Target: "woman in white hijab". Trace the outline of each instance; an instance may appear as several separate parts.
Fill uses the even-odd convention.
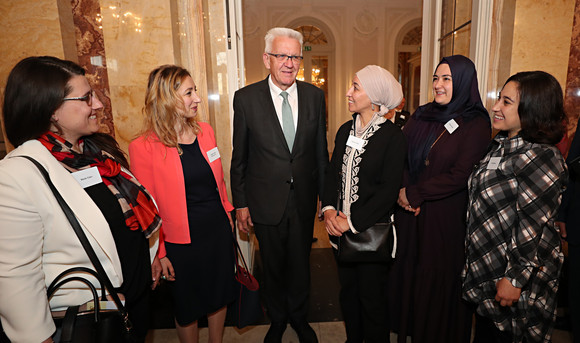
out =
[[[364,231],[375,224],[388,222],[398,196],[406,152],[406,144],[401,130],[385,117],[388,111],[398,106],[403,97],[401,86],[387,70],[375,65],[369,65],[356,73],[347,94],[349,111],[353,112],[353,120],[346,122],[337,132],[332,159],[326,174],[323,207],[326,228],[334,249],[340,236],[349,231],[356,235]],[[389,336],[386,300],[386,282],[389,265],[386,261],[380,262],[343,262],[337,259],[339,278],[341,284],[340,301],[346,328],[347,342],[388,342]]]

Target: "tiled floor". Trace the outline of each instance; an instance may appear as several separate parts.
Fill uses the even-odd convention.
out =
[[[247,327],[241,330],[231,327],[226,327],[223,340],[224,343],[261,343],[269,327],[268,325],[260,325]],[[320,343],[338,343],[345,342],[346,336],[343,322],[321,322],[311,324],[316,333]],[[147,337],[147,343],[179,343],[175,329],[162,329],[158,330],[153,330]],[[326,248],[330,247],[327,235],[323,224],[316,222],[314,236],[318,238],[317,242],[313,243],[313,248]],[[572,343],[572,339],[570,333],[566,331],[555,330],[552,339],[552,343]],[[283,338],[283,343],[299,343],[298,338],[293,329],[288,327]],[[208,341],[208,329],[203,327],[200,331],[200,342],[204,343]],[[391,333],[391,342],[396,342],[396,335]],[[408,337],[407,342],[412,342]]]
[[[267,325],[249,327],[239,330],[228,326],[225,330],[223,341],[225,343],[258,343],[263,342],[263,339],[268,329]],[[338,343],[345,342],[346,338],[343,322],[328,322],[324,323],[310,323],[316,332],[320,343]],[[163,330],[154,330],[148,337],[146,343],[179,343],[175,329],[165,329]],[[552,339],[552,343],[572,343],[572,339],[570,333],[566,331],[555,330]],[[289,326],[283,337],[283,343],[299,343],[298,338],[292,329]],[[204,343],[208,341],[207,337],[208,333],[207,328],[202,328],[200,331],[200,342]],[[396,335],[391,333],[391,342],[396,342]],[[411,342],[409,337],[406,342]]]
[[[241,330],[236,329],[231,327],[227,327],[224,334],[223,343],[247,343],[262,342],[269,326],[265,325],[258,326],[248,327]],[[320,343],[329,343],[344,342],[346,339],[342,322],[330,322],[326,323],[310,323],[316,332]],[[155,330],[148,338],[147,343],[179,343],[175,330]],[[288,327],[283,338],[283,343],[299,343],[298,338],[292,328]],[[207,342],[207,337],[208,333],[207,328],[200,329],[200,342]]]

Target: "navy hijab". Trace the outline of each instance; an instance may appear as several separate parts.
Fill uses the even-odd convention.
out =
[[[434,101],[419,107],[413,115],[416,120],[446,124],[449,120],[460,117],[466,122],[478,116],[484,117],[489,121],[489,114],[483,105],[479,94],[476,70],[472,61],[467,57],[460,55],[453,55],[442,59],[437,66],[445,63],[449,65],[451,72],[453,90],[451,101],[446,105],[440,105]],[[424,163],[433,143],[441,133],[442,125],[416,125],[413,130],[406,132],[408,143],[408,164],[412,183],[416,182],[418,176],[425,166]]]

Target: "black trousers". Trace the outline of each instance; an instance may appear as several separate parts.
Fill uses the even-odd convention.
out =
[[[341,285],[340,296],[341,309],[345,323],[347,338],[347,343],[382,343],[389,342],[389,329],[387,305],[387,275],[390,264],[382,263],[342,263],[337,261],[339,281]]]
[[[262,295],[268,315],[273,323],[297,323],[306,320],[309,305],[310,285],[310,265],[309,261],[312,243],[314,218],[300,219],[293,190],[291,191],[283,217],[279,225],[273,226],[254,223],[255,232],[258,240],[263,269],[263,276],[261,282],[261,289]]]

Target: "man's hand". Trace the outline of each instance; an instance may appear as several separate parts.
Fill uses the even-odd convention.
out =
[[[249,233],[250,226],[253,226],[253,223],[250,214],[249,210],[246,206],[245,208],[236,209],[236,224],[238,229],[246,233]]]

